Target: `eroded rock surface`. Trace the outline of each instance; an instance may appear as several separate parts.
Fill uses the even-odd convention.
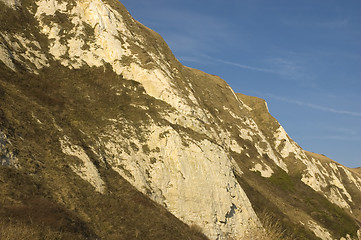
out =
[[[222,79],[181,65],[158,34],[134,20],[120,3],[114,0],[72,1],[44,0],[22,2],[5,0],[0,3],[6,8],[7,14],[27,18],[29,23],[25,27],[15,24],[10,29],[4,19],[1,24],[0,60],[2,75],[0,83],[7,95],[0,94],[9,104],[0,105],[8,119],[21,129],[19,134],[9,139],[0,131],[1,164],[18,166],[33,175],[39,174],[49,181],[52,177],[51,171],[72,173],[71,178],[79,178],[100,196],[108,196],[118,187],[108,179],[111,170],[133,185],[137,189],[189,225],[198,225],[210,239],[242,238],[246,233],[261,226],[257,214],[265,209],[283,219],[286,231],[300,231],[306,239],[332,239],[346,236],[345,232],[356,238],[357,225],[356,220],[361,221],[361,177],[356,173],[322,156],[304,151],[287,134],[283,127],[269,114],[267,105],[264,100],[235,93]],[[73,192],[57,188],[51,195],[60,202],[86,219],[91,212],[86,206],[79,211],[71,199]],[[345,226],[336,229],[326,223],[337,215],[344,220]],[[20,155],[16,157],[7,146],[11,143]],[[27,139],[38,139],[42,139],[35,143]],[[317,209],[319,204],[323,205],[322,211]]]

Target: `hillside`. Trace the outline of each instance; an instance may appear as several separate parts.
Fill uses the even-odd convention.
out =
[[[357,168],[355,168],[352,170],[358,173],[361,174],[361,167]]]
[[[361,177],[357,173],[323,156],[305,151],[292,140],[275,118],[270,115],[265,100],[236,93],[221,78],[181,65],[158,34],[133,19],[122,4],[115,0],[74,1],[46,0],[28,1],[0,0],[0,132],[0,214],[3,228],[12,230],[20,227],[33,233],[33,239],[218,239],[245,239],[254,230],[262,232],[260,216],[266,212],[280,223],[286,234],[294,239],[337,239],[346,238],[361,239]]]

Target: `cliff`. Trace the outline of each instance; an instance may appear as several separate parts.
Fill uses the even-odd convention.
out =
[[[322,156],[304,151],[287,134],[280,124],[269,114],[266,103],[260,99],[235,93],[223,79],[197,70],[182,66],[173,55],[161,36],[134,20],[121,3],[115,0],[72,1],[45,0],[31,1],[0,0],[0,7],[0,156],[1,168],[0,183],[2,188],[0,214],[12,223],[29,225],[36,229],[44,226],[52,232],[67,234],[73,238],[132,239],[204,239],[202,232],[210,239],[243,239],[256,229],[261,229],[260,215],[264,210],[278,219],[286,233],[300,239],[338,239],[349,236],[356,239],[361,219],[361,177],[354,171]],[[36,210],[42,204],[46,206],[44,214]]]

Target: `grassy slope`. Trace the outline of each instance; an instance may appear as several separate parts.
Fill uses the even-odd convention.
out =
[[[96,69],[70,70],[57,65],[43,71],[37,76],[25,72],[11,73],[0,62],[0,130],[7,134],[22,167],[21,171],[6,167],[1,167],[0,190],[1,218],[6,220],[4,227],[10,222],[14,226],[24,224],[40,234],[43,229],[48,229],[53,235],[62,234],[75,239],[96,236],[108,239],[206,239],[202,234],[197,233],[147,197],[139,192],[115,172],[100,162],[89,151],[88,154],[97,166],[107,186],[106,194],[95,193],[92,187],[74,174],[68,166],[74,159],[61,153],[58,138],[65,134],[84,148],[94,143],[95,137],[107,124],[109,118],[123,117],[135,126],[145,124],[147,119],[143,110],[132,109],[129,103],[154,105],[147,112],[152,118],[157,119],[158,109],[163,104],[148,96],[137,83],[124,80],[110,71]],[[111,89],[118,88],[118,95]],[[59,126],[63,131],[56,130]],[[42,205],[46,206],[40,212]]]
[[[353,171],[361,175],[361,167],[357,167],[359,168],[354,168]]]
[[[360,227],[361,225],[361,195],[360,190],[355,187],[354,184],[350,184],[349,180],[343,181],[343,183],[346,186],[347,190],[352,197],[352,202],[349,203],[351,207],[353,210],[352,214],[356,219],[356,220],[359,224]],[[339,164],[324,155],[306,151],[306,154],[309,156],[319,160],[320,162],[329,164],[330,163],[336,163],[338,166]],[[344,171],[340,171],[341,174],[344,179],[348,179],[348,177],[345,173]],[[354,169],[344,167],[347,169],[351,172],[358,174],[356,170]]]

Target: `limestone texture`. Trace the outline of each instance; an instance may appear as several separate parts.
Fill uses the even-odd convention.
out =
[[[223,240],[242,239],[255,229],[262,230],[261,212],[266,211],[278,219],[286,234],[298,234],[297,239],[339,239],[343,237],[358,239],[361,219],[361,177],[356,171],[347,168],[321,155],[305,151],[289,137],[285,130],[270,114],[265,100],[234,92],[225,81],[216,76],[183,66],[174,56],[161,36],[133,19],[122,4],[115,0],[69,0],[3,1],[1,5],[0,38],[0,162],[5,172],[13,169],[33,180],[40,194],[68,211],[89,230],[83,236],[96,239],[209,239]],[[15,195],[1,196],[8,205],[28,201]],[[155,209],[161,212],[158,221],[147,220],[142,212],[154,214]],[[15,19],[12,23],[5,19],[5,14]],[[21,24],[18,19],[27,19]]]

